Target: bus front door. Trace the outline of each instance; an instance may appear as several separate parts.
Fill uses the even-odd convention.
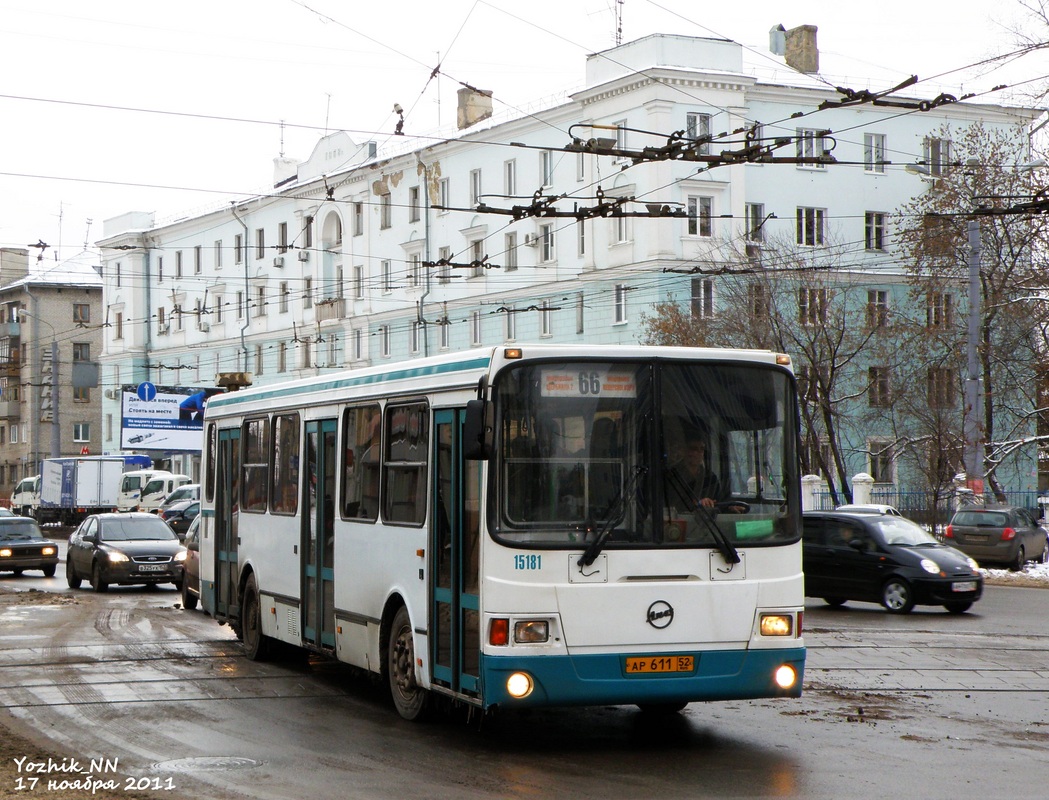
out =
[[[333,419],[308,422],[306,426],[306,452],[308,475],[304,508],[309,512],[303,515],[302,550],[305,556],[302,586],[302,617],[304,621],[304,639],[308,644],[331,649],[335,647],[334,600],[334,507],[336,436],[337,421]]]
[[[462,454],[462,430],[465,410],[435,410],[433,509],[429,548],[431,570],[433,577],[431,657],[435,682],[457,693],[475,696],[479,693],[480,620],[479,607],[479,573],[481,461],[464,461]]]
[[[239,514],[240,428],[219,430],[218,438],[215,514],[215,618],[220,621],[239,618],[239,603],[237,582],[238,572]]]

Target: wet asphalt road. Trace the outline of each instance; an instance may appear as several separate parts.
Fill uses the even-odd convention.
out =
[[[47,588],[76,601],[57,605],[11,605],[0,609],[0,702],[17,726],[31,729],[70,757],[119,759],[120,769],[133,776],[163,778],[173,789],[156,796],[270,799],[330,796],[344,798],[592,798],[634,800],[707,797],[914,798],[1044,798],[1049,765],[1049,635],[1046,631],[1047,590],[990,587],[971,613],[956,617],[931,607],[900,618],[867,603],[831,609],[813,600],[805,616],[808,657],[805,694],[802,699],[694,704],[670,718],[651,718],[630,707],[554,710],[469,722],[460,714],[447,714],[423,725],[400,721],[381,687],[348,669],[323,662],[250,663],[230,634],[201,613],[183,611],[174,588],[113,587],[107,595],[67,590],[61,567],[56,579],[0,577],[5,588]]]

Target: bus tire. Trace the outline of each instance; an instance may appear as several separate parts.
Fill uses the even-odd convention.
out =
[[[413,631],[407,608],[402,605],[395,614],[388,637],[387,669],[390,691],[395,707],[402,718],[410,721],[422,718],[425,714],[428,704],[428,692],[417,684],[415,673],[415,657]]]
[[[248,577],[244,590],[241,611],[243,642],[247,657],[254,661],[262,661],[267,659],[271,650],[269,638],[262,633],[261,612],[261,605],[256,581],[253,574]]]

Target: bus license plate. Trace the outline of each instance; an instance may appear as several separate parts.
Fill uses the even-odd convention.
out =
[[[660,656],[626,657],[625,670],[628,675],[637,674],[647,674],[691,672],[695,671],[694,656]]]
[[[971,592],[977,589],[977,581],[965,581],[963,582],[955,582],[952,586],[952,591],[957,592]]]
[[[140,572],[162,572],[166,570],[167,566],[164,564],[140,564],[138,568]]]

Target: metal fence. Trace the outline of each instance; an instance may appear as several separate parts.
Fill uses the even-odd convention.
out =
[[[963,495],[953,493],[946,495],[928,491],[904,491],[890,487],[874,487],[869,503],[890,505],[896,508],[905,516],[921,524],[931,526],[946,524],[962,501]],[[1005,504],[1027,508],[1037,516],[1042,516],[1043,507],[1039,500],[1040,494],[1035,491],[1005,492]],[[815,496],[816,510],[833,510],[835,505],[829,492],[817,492]],[[992,494],[984,497],[984,504],[998,504],[998,501]]]

